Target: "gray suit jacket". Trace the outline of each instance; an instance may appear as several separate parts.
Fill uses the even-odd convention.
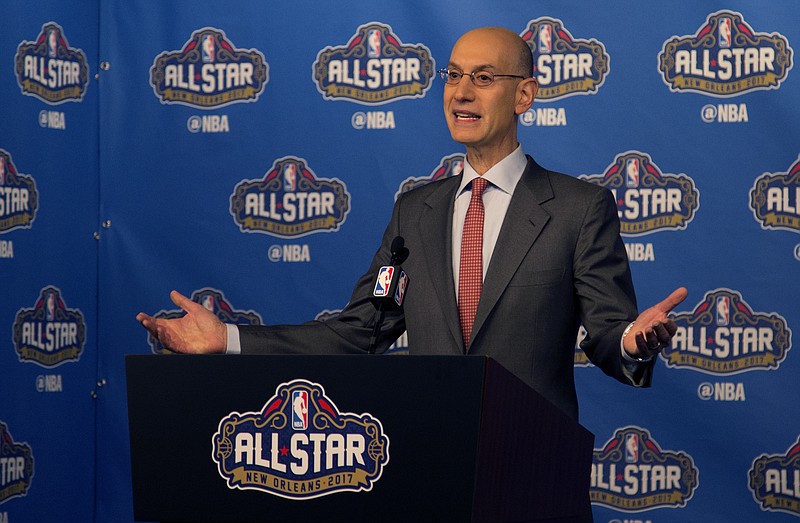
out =
[[[574,418],[578,412],[573,373],[574,346],[581,321],[589,333],[581,347],[593,363],[622,382],[642,386],[650,385],[653,363],[639,365],[631,379],[624,373],[619,345],[623,330],[638,314],[626,252],[620,237],[616,203],[608,190],[560,173],[544,170],[528,156],[528,165],[515,191],[501,229],[486,275],[473,329],[469,354],[489,355]],[[239,326],[242,353],[363,353],[367,347],[375,316],[369,297],[378,267],[388,263],[393,237],[403,236],[411,255],[402,265],[411,279],[402,312],[387,313],[377,351],[385,350],[407,329],[410,354],[464,355],[452,270],[451,232],[453,205],[460,176],[432,183],[398,197],[381,245],[368,271],[359,279],[348,306],[333,320],[293,326]]]

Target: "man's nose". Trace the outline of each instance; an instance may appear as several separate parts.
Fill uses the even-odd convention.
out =
[[[454,97],[458,100],[470,100],[474,98],[475,87],[471,80],[471,76],[464,74],[459,83],[454,86]]]

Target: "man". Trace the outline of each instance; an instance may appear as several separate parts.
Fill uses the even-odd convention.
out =
[[[669,342],[677,328],[666,314],[686,297],[686,289],[678,289],[662,302],[637,316],[634,292],[624,246],[620,238],[616,206],[610,191],[542,168],[523,152],[517,140],[517,118],[532,106],[538,87],[532,73],[532,56],[526,43],[516,34],[503,28],[482,28],[465,33],[454,46],[444,77],[444,114],[453,139],[467,147],[463,175],[430,184],[400,196],[371,267],[358,282],[347,308],[334,320],[289,326],[226,326],[196,303],[174,291],[170,297],[188,314],[175,320],[155,319],[141,312],[136,318],[167,347],[182,352],[232,352],[253,353],[365,353],[375,317],[369,297],[378,267],[389,262],[391,241],[397,236],[404,236],[410,255],[403,265],[412,282],[405,296],[404,311],[387,313],[377,350],[383,351],[406,329],[411,354],[488,354],[574,418],[578,415],[573,373],[573,351],[579,325],[582,321],[588,333],[582,347],[592,362],[617,380],[637,386],[649,386],[655,355]]]

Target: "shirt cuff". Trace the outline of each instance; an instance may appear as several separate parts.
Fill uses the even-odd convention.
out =
[[[241,347],[239,335],[239,331],[236,325],[230,324],[225,324],[227,332],[227,345],[226,349],[225,354],[241,354]]]

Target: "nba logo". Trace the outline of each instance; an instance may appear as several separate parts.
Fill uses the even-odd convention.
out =
[[[406,289],[408,282],[408,278],[405,272],[401,271],[398,281],[398,284],[394,296],[394,301],[398,306],[402,306]]]
[[[306,430],[308,427],[308,391],[302,390],[292,391],[292,428],[295,430]]]
[[[731,31],[732,25],[731,19],[727,17],[724,17],[719,20],[719,27],[718,31],[719,35],[719,44],[720,48],[730,48],[731,44],[732,30]]]
[[[552,49],[552,27],[547,24],[540,26],[538,35],[539,53],[550,53]]]
[[[373,292],[373,296],[378,297],[384,297],[388,296],[389,290],[392,280],[394,268],[393,266],[382,266],[379,271],[375,287]]]
[[[636,434],[626,434],[625,441],[625,459],[626,463],[634,463],[638,462],[639,456],[639,436]]]
[[[57,33],[55,29],[48,30],[48,53],[49,57],[54,58],[57,56]]]
[[[203,307],[207,309],[208,310],[213,312],[214,308],[214,297],[209,295],[205,296],[203,296],[201,303]]]
[[[451,174],[453,176],[457,176],[463,172],[463,167],[464,163],[460,160],[457,160],[452,163],[452,167]]]
[[[721,296],[717,297],[716,304],[716,326],[725,326],[729,325],[730,319],[730,298],[727,296]]]
[[[201,47],[202,51],[202,61],[205,63],[209,63],[214,62],[215,58],[215,44],[213,35],[204,35],[202,38],[202,43]]]
[[[287,163],[283,168],[283,185],[285,191],[295,191],[297,187],[297,169],[296,165],[292,163]]]
[[[639,187],[639,179],[640,169],[639,160],[635,158],[631,158],[626,161],[626,187]]]
[[[55,297],[53,292],[49,292],[46,301],[46,321],[55,321]]]
[[[381,42],[380,31],[377,29],[371,29],[368,34],[367,42],[368,50],[368,58],[376,58],[380,57],[381,53]]]

